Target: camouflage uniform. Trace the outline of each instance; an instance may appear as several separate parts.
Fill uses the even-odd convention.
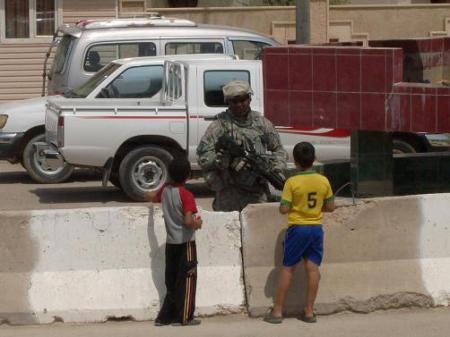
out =
[[[203,170],[204,177],[210,188],[216,192],[213,204],[213,209],[219,211],[241,211],[247,204],[267,201],[269,191],[267,181],[259,177],[252,186],[243,186],[238,183],[239,178],[230,167],[237,158],[231,158],[229,154],[223,154],[216,152],[215,146],[220,136],[227,134],[246,150],[254,149],[256,153],[268,158],[274,170],[283,171],[286,167],[287,154],[281,144],[279,136],[272,123],[255,111],[249,110],[245,119],[237,119],[229,109],[228,109],[218,115],[208,128],[202,138],[197,149],[198,162]]]

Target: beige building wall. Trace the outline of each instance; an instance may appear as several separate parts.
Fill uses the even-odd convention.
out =
[[[311,0],[311,39],[313,43],[321,43],[331,39],[341,41],[400,38],[441,36],[450,34],[450,4],[418,5],[359,5],[331,6],[328,11],[328,0]],[[120,5],[116,9],[118,1],[114,0],[63,0],[63,22],[72,23],[82,19],[109,18],[117,16],[118,10],[123,17],[146,11],[157,11],[164,15],[188,18],[200,23],[220,24],[252,29],[272,36],[282,43],[295,41],[295,6],[285,7],[258,6],[254,7],[212,7],[182,8],[148,8],[148,2],[128,0],[123,3],[129,6]],[[45,54],[48,48],[48,42],[40,42],[26,41],[12,44],[5,42],[0,43],[0,102],[10,100],[39,96],[41,93],[42,71]]]
[[[43,65],[46,53],[48,49],[51,38],[48,38],[48,42],[44,42],[34,43],[26,40],[22,43],[17,43],[11,44],[7,42],[0,43],[0,102],[5,101],[22,99],[41,95]],[[72,23],[82,19],[88,19],[116,17],[116,0],[65,0],[63,3],[63,19],[64,23]]]
[[[166,16],[183,17],[199,23],[226,25],[250,29],[272,36],[278,41],[282,43],[295,42],[296,36],[296,29],[295,24],[296,10],[295,6],[255,6],[233,7],[211,7],[179,8],[165,8],[149,7],[149,3],[147,0],[146,5],[146,10],[150,12],[158,12]],[[311,43],[322,43],[328,41],[328,0],[311,0],[310,5],[311,27]],[[152,3],[157,4],[158,2],[152,0]],[[198,5],[201,6],[201,0]],[[126,14],[125,10],[122,14]]]
[[[290,22],[295,21],[295,7],[289,6],[290,7],[282,6],[273,7],[265,6],[260,6],[256,7],[207,7],[185,8],[150,8],[149,11],[154,11],[166,16],[184,18],[189,19],[198,23],[225,25],[255,30],[268,35],[272,35],[272,25],[273,21],[282,22],[286,21]]]
[[[73,23],[79,20],[84,19],[96,19],[116,17],[117,15],[116,4],[117,6],[117,0],[64,0],[63,13],[64,19],[64,23]]]
[[[417,5],[412,4],[408,5],[359,5],[331,6],[329,12],[330,25],[329,34],[330,39],[342,41],[357,40],[371,40],[439,36],[446,36],[450,31],[450,4],[423,4]]]

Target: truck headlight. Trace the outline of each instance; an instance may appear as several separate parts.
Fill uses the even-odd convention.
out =
[[[2,129],[6,124],[8,117],[8,115],[4,114],[0,114],[0,129]]]

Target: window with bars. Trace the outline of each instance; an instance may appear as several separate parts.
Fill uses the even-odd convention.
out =
[[[58,0],[0,0],[0,10],[3,18],[1,27],[3,39],[26,39],[43,37],[47,37],[52,35],[56,29],[58,21]]]

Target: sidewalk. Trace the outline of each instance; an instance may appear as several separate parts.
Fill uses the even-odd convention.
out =
[[[201,326],[187,327],[156,327],[150,322],[110,322],[102,324],[94,324],[78,325],[58,323],[45,326],[35,326],[25,327],[0,325],[0,337],[148,337],[152,336],[163,337],[191,337],[214,337],[218,336],[237,337],[286,337],[293,336],[316,337],[450,337],[450,308],[440,308],[438,309],[410,309],[381,311],[369,314],[344,313],[327,316],[319,316],[319,321],[315,324],[304,323],[294,318],[285,319],[281,325],[272,325],[264,322],[260,319],[251,319],[244,315],[232,315],[207,318],[203,318]]]

